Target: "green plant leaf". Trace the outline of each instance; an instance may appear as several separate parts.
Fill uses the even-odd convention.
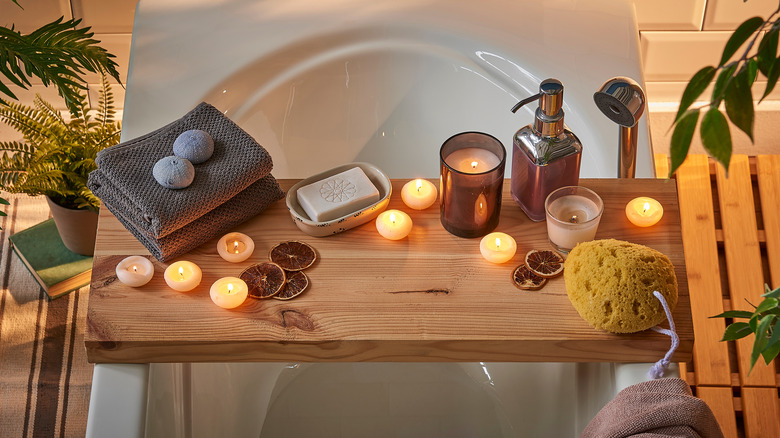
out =
[[[704,115],[700,128],[700,133],[703,146],[708,153],[719,162],[720,162],[727,171],[732,151],[732,145],[729,127],[725,116],[721,113],[717,107],[712,107]]]
[[[713,66],[706,66],[699,70],[691,79],[685,89],[681,98],[680,104],[674,123],[677,123],[682,116],[696,100],[706,89],[712,81],[717,71]]]
[[[765,297],[776,298],[780,299],[780,287],[777,288],[773,290],[770,290],[769,286],[765,284],[765,288],[766,292],[761,296]]]
[[[718,107],[723,99],[726,87],[733,76],[738,66],[738,63],[734,62],[724,67],[719,74],[714,86],[711,101],[712,106]]]
[[[723,337],[720,341],[728,341],[740,339],[745,337],[754,332],[748,326],[748,324],[744,322],[737,322],[729,325],[724,332]]]
[[[762,27],[765,21],[760,17],[753,17],[740,24],[733,33],[727,42],[724,48],[721,60],[719,64],[721,66],[725,64],[748,39],[751,35]]]
[[[700,113],[700,109],[693,109],[686,112],[679,120],[675,126],[670,145],[671,164],[669,177],[671,177],[682,164],[686,158],[691,144]]]
[[[764,92],[759,102],[763,101],[773,90],[780,76],[780,57],[775,60],[775,61],[772,65],[767,76],[767,84]]]
[[[725,106],[728,116],[732,123],[748,135],[753,143],[754,108],[749,75],[750,75],[749,69],[742,69],[733,79],[726,88],[725,93]]]
[[[720,317],[725,318],[745,318],[750,319],[753,315],[753,313],[748,311],[734,310],[730,310],[714,316],[708,318],[716,318]]]
[[[780,28],[772,27],[772,29],[765,34],[760,42],[757,54],[757,61],[758,67],[762,74],[768,77],[769,71],[777,56],[778,38],[780,35]]]
[[[756,309],[755,313],[763,313],[768,311],[779,306],[780,301],[775,298],[768,297],[763,300]]]
[[[746,63],[745,67],[747,71],[748,75],[748,83],[751,87],[757,78],[758,72],[758,64],[755,59],[751,59]]]
[[[768,341],[767,335],[770,325],[778,318],[774,315],[770,315],[761,319],[756,329],[756,334],[751,355],[751,364],[749,372],[751,371],[765,347]]]
[[[780,320],[776,320],[772,329],[772,334],[768,340],[766,345],[761,353],[767,365],[780,353]]]

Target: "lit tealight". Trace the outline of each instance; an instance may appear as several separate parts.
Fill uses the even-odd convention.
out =
[[[405,238],[410,233],[412,226],[412,220],[407,214],[399,210],[387,210],[379,215],[376,220],[376,227],[379,233],[385,238],[391,240],[397,240]]]
[[[165,271],[164,278],[169,287],[178,291],[188,291],[193,289],[199,285],[202,278],[202,270],[195,264],[188,261],[178,261],[168,266]]]
[[[663,208],[657,200],[647,197],[639,197],[630,201],[626,206],[626,215],[630,222],[639,227],[648,227],[654,225],[659,222],[663,215]]]
[[[225,260],[229,262],[236,263],[243,262],[251,256],[255,247],[254,241],[250,237],[245,234],[237,232],[227,234],[220,239],[217,244],[217,250],[220,256]]]
[[[154,273],[154,267],[150,260],[141,256],[131,256],[122,260],[116,267],[116,274],[119,281],[127,286],[138,287],[145,285],[150,281]]]
[[[213,302],[221,308],[230,309],[237,307],[245,301],[248,295],[248,286],[244,281],[236,277],[225,277],[216,281],[210,288],[210,296]]]
[[[480,243],[480,251],[483,257],[489,262],[499,264],[507,262],[513,258],[517,249],[516,241],[510,236],[504,233],[498,232],[493,232],[483,237]]]
[[[403,187],[401,193],[401,197],[404,203],[409,207],[416,210],[422,210],[426,209],[435,203],[438,193],[434,184],[427,180],[421,179],[416,179],[406,183]]]

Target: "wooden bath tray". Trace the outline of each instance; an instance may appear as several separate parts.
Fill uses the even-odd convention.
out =
[[[488,264],[479,253],[479,239],[462,239],[447,233],[440,224],[437,206],[418,212],[405,207],[399,197],[404,180],[394,180],[390,207],[408,212],[415,224],[409,237],[400,241],[388,241],[379,236],[372,222],[332,237],[317,238],[306,235],[294,225],[282,199],[265,212],[235,229],[255,239],[255,254],[246,262],[234,264],[223,261],[216,252],[216,238],[181,258],[196,262],[203,270],[202,285],[190,292],[175,292],[166,286],[162,275],[166,265],[155,261],[155,277],[144,288],[130,288],[115,280],[115,264],[128,255],[149,253],[106,209],[101,209],[90,295],[85,340],[89,361],[123,363],[228,361],[504,361],[653,362],[659,360],[670,346],[669,337],[650,331],[621,336],[595,330],[582,320],[567,298],[563,277],[551,280],[542,290],[533,292],[516,289],[509,276],[530,249],[549,248],[545,222],[532,223],[510,197],[508,180],[505,185],[499,230],[516,238],[519,250],[511,261],[501,265]],[[606,207],[596,238],[615,238],[647,245],[669,256],[675,266],[680,298],[673,314],[681,342],[673,361],[690,361],[693,342],[693,333],[675,180],[631,180],[593,179],[580,181],[601,195]],[[301,296],[289,301],[250,299],[235,310],[220,309],[210,301],[209,286],[220,277],[238,275],[247,265],[266,260],[269,248],[284,240],[303,240],[317,249],[320,258],[307,272],[311,285]],[[658,226],[639,229],[628,222],[624,213],[625,203],[642,194],[659,199],[666,212]],[[285,191],[297,181],[279,180]]]

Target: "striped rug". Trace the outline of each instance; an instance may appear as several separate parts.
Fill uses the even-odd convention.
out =
[[[8,245],[8,236],[51,217],[44,198],[4,194],[11,204],[2,207],[8,216],[0,218],[0,241],[2,246],[0,260],[0,437],[83,437],[85,433],[93,366],[87,362],[83,339],[88,296],[88,287],[49,302],[45,293]]]

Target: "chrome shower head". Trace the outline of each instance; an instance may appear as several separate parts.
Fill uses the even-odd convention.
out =
[[[640,85],[632,79],[625,77],[615,77],[604,83],[594,95],[594,100],[598,108],[610,119],[621,126],[632,127],[636,124],[644,112],[646,99],[643,91]]]

